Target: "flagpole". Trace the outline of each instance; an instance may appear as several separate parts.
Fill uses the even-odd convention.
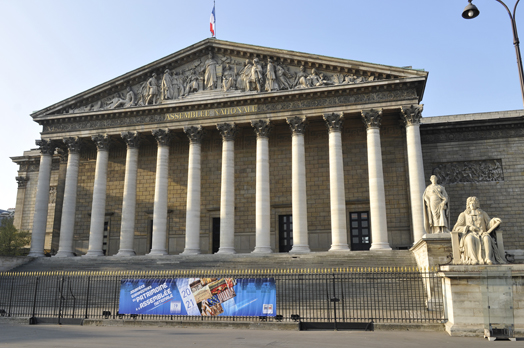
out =
[[[215,0],[214,1],[214,16],[215,24],[214,22],[215,30],[215,38],[217,38],[217,31],[216,27],[217,29],[216,22],[216,11]]]

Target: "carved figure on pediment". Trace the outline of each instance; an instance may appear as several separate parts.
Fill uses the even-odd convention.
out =
[[[172,79],[171,74],[169,69],[165,69],[161,84],[161,99],[164,100],[173,99],[173,90]]]
[[[217,64],[218,64],[214,58],[213,59],[213,54],[211,51],[208,55],[208,59],[205,62],[205,89],[216,89],[217,81]]]
[[[500,226],[502,222],[499,218],[490,219],[487,213],[480,209],[479,201],[477,197],[468,197],[466,210],[459,215],[457,222],[452,231],[459,233],[460,240],[459,244],[461,256],[461,263],[470,265],[485,264],[490,265],[496,263],[506,263],[504,257],[498,247],[495,240],[492,235]]]
[[[344,84],[351,84],[355,83],[355,76],[352,74],[348,74],[350,75],[345,76],[343,83]]]
[[[320,80],[317,85],[318,86],[325,86],[334,85],[335,83],[327,78],[324,73],[320,73],[319,78],[320,76]]]
[[[114,98],[108,101],[107,102],[107,109],[114,109],[118,107],[129,107],[134,106],[135,97],[134,92],[133,92],[131,87],[128,87],[126,97],[127,98],[123,99],[120,94],[121,93],[115,94]]]
[[[337,73],[333,75],[333,80],[334,84],[339,85],[344,83],[344,75],[339,73]]]
[[[264,79],[264,74],[262,66],[259,61],[257,57],[253,60],[253,64],[250,78],[249,83],[250,81],[250,90],[254,90],[255,89],[259,92],[263,91]]]
[[[311,86],[320,86],[320,77],[317,70],[314,68],[313,68],[311,73],[307,78],[308,84]]]
[[[243,69],[241,70],[240,75],[242,82],[241,81],[243,91],[249,91],[251,90],[250,85],[252,70],[253,65],[252,65],[250,60],[248,58],[244,64],[246,64],[245,65]]]
[[[173,94],[172,99],[177,99],[181,97],[184,93],[184,88],[183,77],[176,70],[173,74],[171,79],[172,83],[172,92]]]
[[[449,197],[444,187],[438,184],[438,179],[436,175],[432,175],[430,179],[431,183],[425,190],[423,194],[423,202],[424,208],[423,212],[424,218],[424,227],[427,233],[448,233],[450,224]]]
[[[145,101],[145,105],[148,105],[152,99],[153,104],[158,104],[159,100],[159,91],[158,82],[156,78],[156,74],[154,73],[153,73],[151,78],[147,81],[146,85],[147,89],[147,95]]]
[[[266,84],[265,88],[267,92],[274,91],[278,91],[279,89],[279,85],[277,81],[277,76],[275,71],[275,67],[271,59],[268,59],[268,62],[266,76]]]
[[[237,82],[235,73],[231,68],[229,62],[225,67],[224,71],[222,75],[222,87],[223,91],[229,91],[227,90],[235,89],[236,85]]]
[[[195,70],[196,69],[191,69],[190,74],[187,76],[186,81],[186,85],[184,93],[184,97],[190,94],[191,93],[198,92],[199,88],[198,84],[199,80],[199,78]]]
[[[309,84],[308,75],[304,66],[300,66],[300,70],[297,74],[293,85],[295,89],[299,89],[308,88],[312,86]]]
[[[285,69],[282,65],[278,64],[276,66],[276,73],[277,79],[279,86],[280,89],[291,89],[293,85],[294,76]]]

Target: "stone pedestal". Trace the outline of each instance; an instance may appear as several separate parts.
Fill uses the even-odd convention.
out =
[[[523,287],[524,265],[514,265],[453,265],[441,266],[439,274],[443,279],[444,300],[447,319],[446,330],[451,336],[484,336],[486,329],[506,330],[514,335],[522,335],[524,331],[524,294]]]
[[[451,233],[443,233],[439,234],[424,234],[413,246],[410,250],[412,251],[416,259],[418,268],[427,269],[438,268],[439,265],[448,264],[450,261],[450,255],[452,254],[451,239]]]

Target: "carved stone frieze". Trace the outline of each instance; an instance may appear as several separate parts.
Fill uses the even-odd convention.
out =
[[[80,153],[81,149],[81,141],[79,137],[66,137],[68,138],[64,138],[63,141],[66,145],[68,147],[69,153],[76,153],[76,154]]]
[[[293,135],[301,134],[303,135],[304,134],[307,127],[307,121],[305,117],[302,117],[296,116],[294,117],[290,117],[286,119],[286,121],[289,125]]]
[[[204,131],[202,127],[203,126],[186,126],[185,128],[184,126],[184,131],[188,137],[191,143],[198,144],[200,144],[204,135]]]
[[[152,130],[152,134],[155,138],[157,142],[158,146],[169,146],[172,138],[172,135],[169,129],[155,129],[157,130]]]
[[[435,166],[432,171],[433,175],[437,176],[440,183],[445,184],[470,183],[495,182],[504,181],[504,173],[501,159],[492,159],[488,160],[455,162],[441,163]]]
[[[405,126],[419,125],[422,117],[423,105],[412,105],[408,106],[402,106],[401,109],[402,120]]]
[[[39,148],[42,154],[45,155],[51,155],[51,157],[54,153],[56,148],[56,146],[53,141],[52,141],[41,139],[35,141],[36,145],[40,147]]]
[[[331,113],[329,114],[324,114],[323,117],[330,132],[341,132],[342,130],[343,118],[343,114],[341,113]]]
[[[251,123],[252,127],[253,127],[257,137],[263,137],[268,138],[270,133],[272,129],[272,125],[270,121],[268,120],[253,120]]]
[[[14,179],[16,179],[18,186],[18,188],[25,188],[29,179],[30,178],[22,176],[18,176]]]
[[[93,136],[92,135],[92,139],[96,146],[99,152],[100,151],[108,151],[111,145],[111,138],[106,134],[101,134]]]
[[[129,132],[122,132],[121,135],[128,148],[138,148],[139,146],[140,141],[138,132],[131,132],[127,131]]]
[[[362,119],[367,128],[379,128],[381,124],[382,114],[382,109],[370,109],[368,110],[363,110],[361,111]]]
[[[235,123],[221,123],[223,124],[218,124],[216,125],[222,137],[223,141],[234,141],[235,137],[237,133],[237,128]]]

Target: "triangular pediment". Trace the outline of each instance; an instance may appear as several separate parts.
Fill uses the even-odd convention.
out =
[[[390,81],[413,81],[418,83],[419,96],[421,100],[428,72],[406,68],[402,68],[310,54],[223,41],[215,39],[207,39],[189,47],[46,108],[31,114],[35,120],[61,115],[83,115],[91,113],[131,110],[142,110],[151,106],[175,106],[181,103],[218,100],[243,97],[255,94],[270,93],[283,94],[298,91],[310,91],[334,88],[344,86],[357,88]]]

